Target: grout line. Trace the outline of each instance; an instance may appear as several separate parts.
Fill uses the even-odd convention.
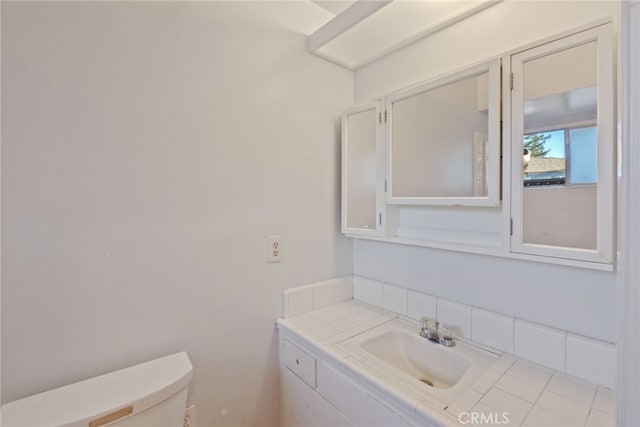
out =
[[[568,335],[566,331],[564,334],[564,346],[563,359],[564,357],[563,364],[564,369],[563,372],[566,373],[567,373],[567,347]]]
[[[515,354],[516,344],[516,318],[514,317],[512,317],[512,327],[513,325],[512,332],[512,347],[513,353],[511,354]]]
[[[469,329],[470,327],[469,334],[469,338],[472,342],[473,340],[473,314],[475,307],[471,306],[470,307],[470,313],[469,311],[470,316],[469,321]]]
[[[407,317],[409,317],[409,294],[410,290],[408,289],[406,289],[405,296],[405,314],[403,314]]]

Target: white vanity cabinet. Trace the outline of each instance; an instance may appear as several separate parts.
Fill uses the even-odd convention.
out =
[[[338,427],[355,425],[343,415],[314,389],[304,382],[289,369],[285,367],[282,371],[283,411],[283,427],[296,427],[315,426],[319,427],[334,426]]]
[[[390,409],[390,405],[383,403],[343,373],[324,361],[320,361],[318,365],[318,390],[341,411],[346,414],[354,421],[355,425],[366,427],[383,427],[387,426],[406,427],[413,425],[400,415]]]
[[[340,370],[324,357],[302,348],[302,344],[294,342],[294,338],[280,331],[280,352],[283,425],[287,427],[301,426],[353,426],[374,427],[392,426],[402,427],[415,425],[393,410],[390,402],[373,395],[355,380]]]
[[[286,338],[281,340],[280,348],[283,407],[283,423],[285,427],[310,426],[349,426],[354,425],[332,405],[316,391],[316,358]]]

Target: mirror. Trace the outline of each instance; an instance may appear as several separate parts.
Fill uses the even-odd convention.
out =
[[[611,252],[602,248],[611,245],[613,193],[612,183],[613,171],[612,71],[602,50],[606,47],[600,39],[603,29],[597,29],[544,45],[516,55],[512,59],[514,76],[513,103],[513,132],[514,166],[520,164],[520,168],[514,170],[518,180],[513,181],[516,211],[520,210],[521,226],[516,235],[516,250],[602,262],[603,254]]]
[[[495,206],[499,204],[500,84],[499,60],[485,64],[432,81],[388,98],[387,107],[390,117],[387,129],[389,152],[390,203],[403,204],[466,205],[488,205]]]
[[[379,110],[375,102],[352,108],[344,113],[342,119],[343,145],[342,149],[343,197],[343,204],[342,227],[344,233],[353,234],[376,234],[379,224],[377,189],[378,183],[378,159],[379,155],[378,146],[380,142],[378,136],[378,120]]]
[[[523,203],[523,242],[529,243],[596,250],[597,217],[597,47],[594,41],[553,53],[525,62],[523,68],[524,102],[523,175],[524,194]]]

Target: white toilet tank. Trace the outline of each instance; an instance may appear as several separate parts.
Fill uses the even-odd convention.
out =
[[[187,387],[191,380],[193,369],[186,352],[181,352],[110,373],[5,404],[1,410],[1,427],[97,427],[104,426],[131,427],[135,426],[156,427],[183,427],[187,397]]]

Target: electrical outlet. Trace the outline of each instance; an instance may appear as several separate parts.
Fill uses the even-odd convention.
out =
[[[195,405],[191,405],[190,407],[186,408],[185,412],[185,416],[184,423],[183,427],[194,427],[196,426],[195,419]]]
[[[269,236],[269,248],[268,261],[271,263],[280,262],[282,259],[282,240],[281,236],[275,235],[273,236]]]

